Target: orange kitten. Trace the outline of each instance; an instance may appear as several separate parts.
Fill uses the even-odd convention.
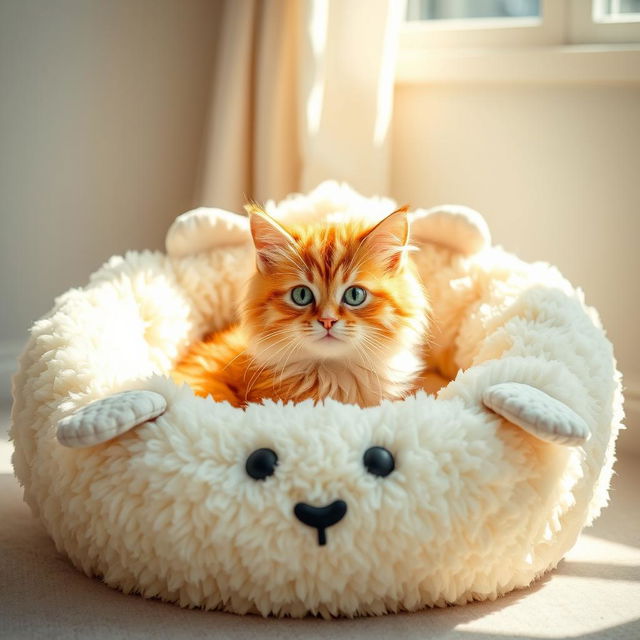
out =
[[[242,406],[265,398],[300,401],[311,397],[315,402],[330,397],[341,402],[369,406],[377,404],[384,398],[399,399],[413,391],[423,366],[420,358],[428,328],[428,303],[414,265],[407,257],[409,229],[406,208],[395,211],[375,226],[359,221],[289,226],[285,228],[253,204],[248,207],[251,231],[256,249],[256,271],[251,280],[240,323],[194,344],[173,372],[175,381],[188,383],[196,394]]]

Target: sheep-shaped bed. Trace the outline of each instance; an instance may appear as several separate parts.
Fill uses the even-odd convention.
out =
[[[544,264],[527,264],[490,244],[487,226],[478,214],[458,206],[411,213],[413,253],[433,306],[431,367],[448,382],[435,396],[424,393],[365,409],[336,402],[250,405],[244,410],[194,395],[188,386],[177,386],[167,374],[192,341],[233,321],[254,258],[246,216],[203,208],[178,217],[167,236],[167,254],[144,252],[113,258],[92,276],[88,285],[61,295],[52,311],[35,323],[15,378],[12,435],[15,444],[14,465],[28,503],[73,565],[117,588],[194,607],[290,616],[377,614],[493,598],[528,584],[555,566],[606,503],[622,409],[621,384],[611,349],[595,314],[556,269]],[[363,198],[344,185],[325,183],[307,196],[293,196],[266,210],[283,221],[308,217],[338,219],[358,213],[378,220],[395,208],[391,200]]]

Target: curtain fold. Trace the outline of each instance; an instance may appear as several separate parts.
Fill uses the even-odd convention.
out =
[[[198,200],[200,204],[240,211],[247,196],[256,200],[277,199],[293,191],[307,191],[326,179],[344,180],[366,195],[389,193],[389,128],[392,110],[394,73],[398,34],[405,7],[405,0],[225,0],[219,39],[215,47],[216,62]]]

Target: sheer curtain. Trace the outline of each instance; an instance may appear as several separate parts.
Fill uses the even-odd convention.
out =
[[[405,7],[405,0],[225,0],[220,35],[216,47],[216,65],[199,195],[200,204],[240,211],[246,195],[257,200],[282,197],[291,191],[307,191],[326,178],[344,180],[366,195],[389,193],[389,130],[393,101],[393,86],[397,38]]]

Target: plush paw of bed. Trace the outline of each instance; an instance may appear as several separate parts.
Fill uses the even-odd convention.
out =
[[[483,393],[483,402],[487,407],[539,439],[557,444],[578,445],[587,441],[590,436],[589,428],[584,420],[574,411],[565,404],[538,389],[526,384],[508,382],[491,386]]]
[[[90,447],[110,440],[140,425],[161,415],[166,409],[167,403],[163,396],[155,392],[146,390],[129,390],[94,401],[58,422],[57,439],[62,445],[72,448]]]

